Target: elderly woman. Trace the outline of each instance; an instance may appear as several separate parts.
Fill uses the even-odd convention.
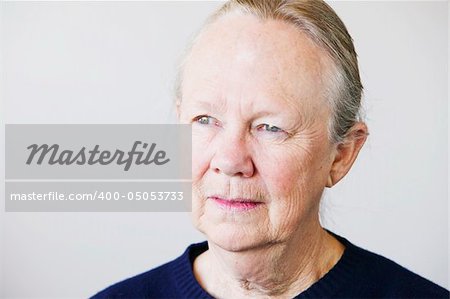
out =
[[[231,0],[211,17],[190,48],[181,69],[177,105],[180,122],[192,124],[193,162],[193,221],[197,229],[206,235],[207,242],[192,245],[177,259],[150,271],[116,284],[97,294],[94,298],[382,298],[390,297],[417,298],[448,298],[448,291],[385,258],[355,246],[347,240],[322,228],[318,216],[319,203],[325,187],[331,187],[343,178],[350,169],[366,139],[368,129],[358,116],[362,89],[355,50],[350,36],[341,20],[327,4],[318,0]]]

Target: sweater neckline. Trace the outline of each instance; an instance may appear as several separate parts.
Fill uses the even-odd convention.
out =
[[[322,277],[301,293],[296,296],[295,299],[314,298],[321,298],[331,297],[350,280],[353,271],[359,262],[358,248],[346,239],[328,230],[327,231],[333,236],[341,242],[345,248],[343,254],[334,266]],[[204,242],[192,244],[186,250],[179,258],[174,261],[174,272],[177,285],[186,298],[214,298],[203,289],[195,278],[193,271],[193,264],[196,257],[208,250],[208,244],[205,240]]]

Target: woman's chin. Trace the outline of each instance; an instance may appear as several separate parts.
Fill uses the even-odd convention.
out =
[[[266,235],[262,235],[258,228],[253,229],[249,228],[246,229],[236,224],[222,224],[203,231],[206,236],[208,241],[221,248],[228,251],[235,252],[244,251],[256,248],[261,246],[268,242],[266,239]]]

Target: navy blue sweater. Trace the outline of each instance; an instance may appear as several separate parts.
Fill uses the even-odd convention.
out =
[[[344,238],[333,234],[346,247],[341,258],[331,270],[315,283],[295,298],[449,298],[449,291],[419,276],[388,259],[363,249],[354,245]],[[93,296],[94,299],[108,298],[212,298],[198,283],[194,276],[192,268],[194,259],[209,248],[206,242],[190,245],[182,255],[176,259],[154,269],[123,281],[109,287]]]

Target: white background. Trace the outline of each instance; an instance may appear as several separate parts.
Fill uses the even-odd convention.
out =
[[[361,73],[366,92],[365,104],[370,136],[350,174],[334,188],[325,192],[323,222],[330,229],[360,246],[383,255],[443,286],[448,288],[448,104],[448,2],[355,2],[331,2],[346,24],[354,40],[360,60]],[[1,2],[1,43],[0,114],[1,124],[11,123],[174,123],[171,88],[177,62],[186,44],[218,2],[58,2]],[[188,244],[205,239],[190,224],[189,215],[182,213],[6,213],[0,211],[1,239],[0,253],[1,261],[0,298],[74,298],[87,297],[112,283],[155,267],[180,255]],[[4,132],[2,128],[0,153],[1,177],[4,180]],[[0,184],[0,195],[4,198],[4,185]]]

